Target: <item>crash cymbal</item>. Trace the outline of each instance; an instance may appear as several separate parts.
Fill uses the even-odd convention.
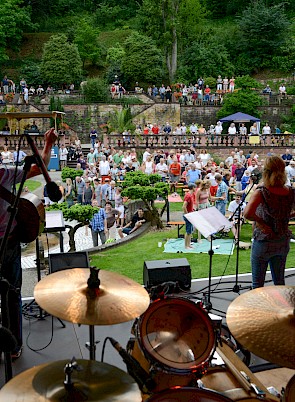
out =
[[[241,295],[230,304],[226,316],[227,321],[230,331],[241,344],[256,355],[270,362],[289,368],[295,369],[295,318],[294,314],[295,300],[295,287],[291,286],[269,286],[255,289]]]
[[[140,285],[127,277],[108,271],[99,271],[100,286],[99,289],[90,289],[87,285],[90,273],[90,269],[75,268],[56,272],[45,277],[35,286],[34,295],[36,302],[46,311],[50,314],[63,320],[86,325],[111,325],[129,321],[141,315],[148,307],[150,302],[149,296],[145,289]]]
[[[128,402],[132,401],[139,402],[143,400],[138,386],[130,375],[119,369],[106,363],[84,360],[77,360],[78,370],[73,370],[71,377],[72,386],[64,386],[65,375],[64,370],[66,364],[71,363],[66,360],[62,360],[37,366],[23,372],[8,382],[0,391],[0,398],[1,402],[20,402],[24,401],[37,402],[53,401],[57,402],[61,401],[66,402],[91,401],[113,401]]]

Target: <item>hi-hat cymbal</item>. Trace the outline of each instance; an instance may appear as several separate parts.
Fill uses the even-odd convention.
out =
[[[84,360],[76,360],[82,371],[74,370],[72,374],[72,386],[66,389],[64,385],[65,375],[64,368],[68,361],[64,360],[37,366],[23,372],[8,382],[0,391],[0,398],[1,402],[19,402],[23,401],[38,402],[52,401],[57,402],[61,401],[66,402],[91,401],[109,401],[128,402],[132,401],[139,402],[143,400],[138,386],[130,375],[119,369],[106,363]]]
[[[56,272],[45,277],[35,286],[34,295],[36,302],[46,311],[50,314],[64,320],[74,323],[89,325],[111,325],[130,321],[145,312],[149,305],[150,301],[149,296],[145,289],[140,285],[127,277],[108,271],[99,271],[100,286],[99,289],[89,289],[87,283],[90,273],[90,269],[75,268]]]
[[[289,286],[269,286],[255,289],[241,295],[230,304],[226,316],[227,322],[230,330],[236,339],[246,348],[258,356],[270,362],[289,368],[295,369],[295,318],[294,314],[295,300],[295,287]]]

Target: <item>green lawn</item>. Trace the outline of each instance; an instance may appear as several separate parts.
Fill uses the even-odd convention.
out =
[[[151,231],[139,238],[127,244],[113,249],[105,250],[96,255],[91,255],[91,264],[100,268],[116,272],[131,278],[139,283],[143,283],[143,269],[144,261],[173,259],[178,258],[187,258],[191,268],[193,278],[199,278],[208,277],[209,265],[209,258],[208,254],[176,254],[164,253],[163,248],[158,248],[158,241],[164,241],[168,238],[177,238],[177,229],[160,231]],[[212,272],[212,276],[227,275],[234,274],[236,270],[236,249],[232,256],[213,255]],[[245,273],[250,272],[250,250],[240,250],[239,257],[239,273]],[[244,224],[241,233],[241,241],[250,241],[251,237],[251,224]],[[287,267],[295,267],[295,257],[294,253],[295,247],[295,243],[291,243],[291,248],[287,262]]]
[[[24,186],[24,187],[27,186],[30,192],[33,192],[34,191],[41,186],[41,182],[33,180],[26,180]],[[17,185],[16,187],[18,190],[19,185]]]

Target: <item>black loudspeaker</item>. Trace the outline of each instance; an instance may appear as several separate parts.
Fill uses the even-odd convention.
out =
[[[148,289],[153,286],[158,285],[162,283],[171,281],[179,283],[180,288],[185,290],[190,289],[191,285],[191,269],[189,264],[186,258],[182,258],[178,259],[161,260],[149,261],[145,261],[143,271],[143,278],[144,286]]]
[[[65,253],[59,253],[49,254],[49,272],[52,273],[63,270],[74,268],[89,268],[89,260],[87,252],[74,252],[70,253],[69,252]]]

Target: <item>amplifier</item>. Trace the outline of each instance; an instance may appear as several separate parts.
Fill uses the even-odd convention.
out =
[[[179,283],[180,288],[186,290],[190,289],[191,285],[191,269],[189,263],[186,258],[182,258],[178,259],[159,260],[149,261],[145,261],[143,269],[143,280],[144,286],[148,289],[153,286],[161,284],[161,283],[170,281]]]

